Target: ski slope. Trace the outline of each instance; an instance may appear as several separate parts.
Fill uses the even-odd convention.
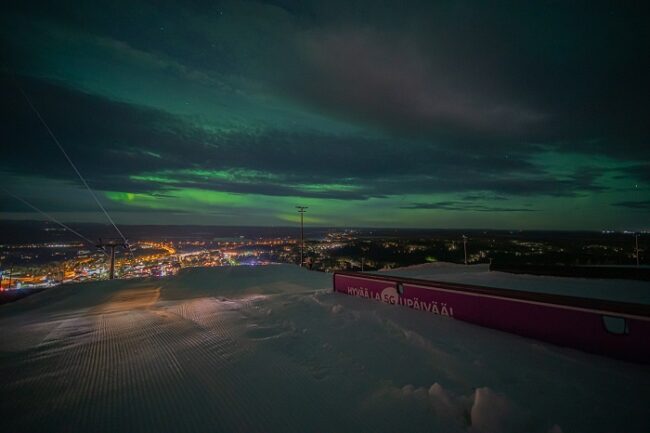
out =
[[[113,281],[61,286],[0,307],[0,432],[555,432],[650,432],[649,405],[650,367],[608,359],[398,307],[331,292],[331,275],[284,265],[260,267],[194,268],[168,279]]]

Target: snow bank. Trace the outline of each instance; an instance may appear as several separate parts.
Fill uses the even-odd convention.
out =
[[[646,366],[630,364],[549,345],[439,317],[331,292],[331,275],[286,266],[186,269],[176,277],[162,280],[116,281],[62,286],[0,308],[0,388],[4,400],[0,408],[0,431],[33,432],[75,431],[184,432],[366,432],[491,432],[650,431],[650,420],[646,417],[650,369]]]

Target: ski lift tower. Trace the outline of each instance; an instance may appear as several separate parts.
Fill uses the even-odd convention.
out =
[[[102,250],[106,251],[106,247],[110,249],[110,263],[109,278],[110,280],[114,279],[115,252],[115,248],[120,247],[127,249],[129,248],[128,243],[121,240],[107,240],[103,241],[100,237],[97,247]]]

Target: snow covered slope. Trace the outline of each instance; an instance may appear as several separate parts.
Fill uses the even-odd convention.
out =
[[[650,432],[650,420],[647,415],[650,368],[552,346],[436,316],[331,292],[331,275],[303,270],[292,266],[185,269],[177,277],[163,280],[117,281],[61,286],[0,308],[0,432],[348,432],[574,432]]]

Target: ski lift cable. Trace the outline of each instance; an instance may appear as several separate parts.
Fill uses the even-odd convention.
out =
[[[59,141],[38,110],[34,105],[28,96],[20,86],[19,90],[26,100],[31,109],[36,115],[54,142],[63,154],[83,184],[89,192],[99,207],[118,233],[126,243],[126,239],[97,197],[93,190],[90,187]]]
[[[50,220],[55,223],[79,237],[91,246],[95,246],[95,243],[83,235],[78,232],[67,225],[57,220],[57,219],[41,210],[24,199],[20,197],[15,195],[4,188],[1,188],[4,192],[32,209],[36,211]],[[101,249],[107,256],[109,254],[103,249]]]
[[[108,220],[122,239],[133,258],[133,253],[127,239],[119,229],[111,217],[94,192],[90,187],[63,147],[58,139],[31,100],[19,84],[20,83],[16,82],[18,88],[21,93],[30,107],[44,127],[54,142],[60,150],[92,197],[98,206],[102,211]]]

